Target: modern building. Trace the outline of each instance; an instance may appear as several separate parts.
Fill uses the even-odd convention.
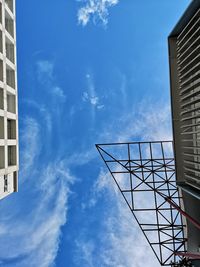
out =
[[[200,223],[200,0],[193,0],[169,36],[169,59],[170,65],[171,87],[172,118],[173,124],[174,146],[177,184],[181,189],[183,197],[183,207],[187,214],[188,214],[198,222]],[[188,243],[187,251],[193,253],[200,252],[200,229],[197,227],[187,219],[187,232]]]
[[[15,0],[0,0],[0,199],[18,190],[18,127],[17,82],[16,55],[16,41],[15,18]]]

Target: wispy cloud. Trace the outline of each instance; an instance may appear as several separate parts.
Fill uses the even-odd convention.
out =
[[[39,60],[38,62],[37,60],[36,66],[37,64],[37,69],[38,77],[40,80],[43,76],[44,75],[48,76],[48,78],[52,78],[53,75],[54,65],[51,61],[47,60]]]
[[[128,89],[127,91],[127,79],[126,75],[120,72],[119,73],[119,77],[121,78],[121,82],[120,91],[122,99],[123,107],[125,108],[127,104],[127,97],[128,99],[127,93]]]
[[[66,96],[64,92],[61,87],[57,86],[56,86],[52,88],[52,94],[57,97],[64,101],[65,99],[66,101]]]
[[[157,262],[141,231],[133,219],[131,214],[127,208],[122,201],[121,202],[117,196],[117,208],[115,209],[116,215],[111,214],[107,219],[105,226],[106,233],[104,242],[106,245],[106,239],[110,241],[107,246],[107,249],[103,249],[102,254],[102,261],[104,262],[104,266],[115,266],[140,267],[145,266],[147,261],[149,267],[156,267],[160,266]]]
[[[41,152],[43,145],[43,141],[40,133],[42,128],[38,121],[32,118],[27,117],[24,123],[23,144],[22,165],[19,177],[20,185],[22,180],[26,180],[18,193],[2,201],[0,209],[2,215],[0,219],[0,236],[1,240],[0,247],[0,266],[9,266],[13,261],[15,267],[36,267],[34,266],[48,267],[52,265],[57,254],[61,232],[61,227],[66,223],[67,217],[67,205],[70,192],[69,188],[70,184],[74,182],[75,178],[71,175],[69,170],[62,160],[56,159],[45,164],[42,163],[43,156]],[[26,175],[26,179],[22,176]]]
[[[87,267],[94,267],[94,259],[93,255],[95,248],[95,243],[91,240],[81,240],[77,241],[76,240],[77,252],[81,256],[81,261],[85,262],[87,265]],[[77,262],[79,265],[80,260],[79,258]],[[80,254],[79,253],[81,252],[81,254]]]
[[[94,119],[96,110],[100,110],[104,108],[104,104],[102,103],[100,98],[97,94],[95,87],[94,80],[91,74],[86,74],[87,90],[83,92],[82,98],[83,102],[86,102],[90,104],[91,106],[91,111],[93,119]]]
[[[51,113],[45,105],[37,102],[31,99],[23,99],[23,101],[30,109],[30,107],[33,108],[39,112],[46,126],[47,132],[48,130],[48,135],[50,135],[52,130],[52,115]],[[23,122],[25,125],[25,129],[26,127],[26,123],[29,123],[29,120],[31,120],[31,118],[28,118],[26,117]],[[27,135],[27,134],[23,129],[21,135],[23,135],[22,142],[26,140],[25,136],[24,138],[24,133],[26,137]],[[34,121],[36,122],[35,119]],[[23,158],[23,155],[22,156]]]
[[[41,60],[41,59],[36,62],[36,68],[37,80],[42,84],[44,89],[46,89],[48,94],[50,93],[51,94],[53,98],[57,98],[57,102],[59,100],[63,102],[66,100],[66,96],[64,90],[58,85],[56,81],[55,68],[55,63],[50,60]]]
[[[53,266],[58,251],[61,233],[61,227],[67,222],[67,213],[68,201],[70,194],[70,186],[76,180],[71,174],[65,158],[60,159],[59,155],[55,154],[49,158],[47,155],[51,147],[52,123],[57,122],[60,118],[61,104],[66,98],[65,91],[56,83],[55,67],[53,62],[46,60],[38,60],[35,65],[36,67],[35,77],[39,85],[45,92],[45,97],[50,97],[49,102],[41,97],[38,101],[26,99],[22,103],[28,106],[27,111],[32,111],[30,117],[28,114],[20,119],[21,126],[20,131],[20,162],[19,185],[19,192],[1,201],[0,211],[2,215],[0,219],[0,266],[31,267],[39,266],[44,267]]]
[[[147,141],[172,140],[171,113],[169,104],[163,103],[152,105],[152,100],[145,100],[140,102],[125,114],[110,121],[99,133],[96,137],[95,142],[98,143],[116,142],[137,141]],[[92,146],[86,150],[80,151],[71,155],[68,159],[68,164],[73,165],[78,163],[80,165],[84,165],[93,160],[98,156],[94,148],[94,143]]]
[[[32,118],[25,118],[23,122],[24,123],[24,127],[22,132],[21,133],[22,147],[23,153],[21,153],[21,179],[20,181],[21,183],[28,179],[28,178],[31,173],[31,168],[34,164],[35,159],[36,159],[40,152],[40,146],[38,146],[40,136],[39,138],[40,127],[36,120]]]
[[[101,228],[96,238],[88,238],[89,234],[86,232],[80,237],[82,238],[76,240],[77,248],[77,255],[81,255],[79,259],[79,265],[93,267],[97,266],[108,267],[120,267],[124,266],[129,267],[141,267],[145,266],[147,261],[149,267],[159,267],[159,265],[143,235],[126,204],[124,202],[117,188],[110,177],[104,172],[102,170],[93,188],[93,194],[95,194],[94,202],[90,203],[92,208],[94,205],[98,205],[98,201],[102,199],[107,199],[110,203],[108,207],[104,206],[105,211],[104,216],[102,219]],[[100,242],[96,241],[100,237]]]
[[[86,2],[84,6],[79,9],[78,14],[78,22],[82,25],[84,26],[88,24],[91,19],[95,24],[99,22],[106,26],[108,22],[109,8],[113,7],[114,6],[118,3],[118,0],[86,0]]]
[[[126,204],[123,199],[118,189],[109,173],[105,169],[101,169],[100,173],[91,190],[91,194],[87,202],[82,205],[83,209],[97,209],[97,206],[101,204],[102,198],[111,204],[104,205],[104,217],[98,219],[102,221],[99,233],[100,238],[99,242],[88,235],[86,231],[77,241],[77,249],[82,256],[79,263],[83,263],[87,266],[95,267],[96,265],[104,267],[120,267],[124,266],[129,267],[143,267],[148,261],[149,267],[156,267],[160,266],[155,257]],[[147,101],[139,102],[139,107],[135,107],[137,113],[132,110],[127,114],[118,119],[120,127],[116,127],[115,123],[110,125],[101,136],[106,143],[106,139],[112,141],[131,141],[138,140],[138,136],[142,140],[164,140],[171,139],[170,110],[167,104],[154,106]]]
[[[98,105],[99,99],[97,96],[93,95],[89,95],[89,93],[85,91],[83,94],[83,98],[82,96],[83,101],[88,101],[91,105],[96,106]]]
[[[129,127],[124,128],[119,135],[118,140],[134,140],[137,136],[137,140],[139,136],[141,138],[139,139],[148,141],[150,140],[154,141],[161,140],[172,140],[172,133],[171,122],[170,118],[171,114],[170,105],[165,103],[155,104],[153,105],[151,100],[145,100],[138,104],[137,108],[134,112],[129,114],[128,116],[124,115],[121,121],[128,123]]]
[[[124,114],[113,119],[112,123],[108,124],[102,132],[100,133],[97,141],[100,143],[113,142],[135,141],[139,141],[143,140],[147,141],[152,140],[152,141],[163,140],[172,140],[171,114],[170,105],[167,103],[159,103],[153,105],[151,99],[148,100],[144,100],[140,102],[136,105],[131,108]]]

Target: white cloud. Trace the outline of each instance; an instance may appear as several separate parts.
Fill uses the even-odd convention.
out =
[[[91,198],[88,204],[90,208],[98,205],[98,201],[101,201],[101,197],[111,203],[107,206],[104,206],[104,217],[102,220],[101,229],[98,234],[101,240],[100,244],[97,243],[95,239],[87,237],[87,233],[82,237],[76,241],[77,248],[78,252],[77,255],[82,255],[79,259],[80,263],[84,262],[86,266],[94,267],[98,266],[107,267],[141,267],[145,266],[147,261],[149,267],[158,267],[160,266],[156,259],[143,234],[133,217],[130,211],[122,198],[117,187],[109,174],[102,171],[101,172],[92,189],[93,193]]]
[[[7,263],[14,261],[16,267],[36,267],[34,266],[47,267],[52,266],[57,254],[61,232],[61,227],[66,223],[67,217],[67,205],[70,192],[69,188],[71,183],[75,180],[62,160],[56,159],[46,165],[38,162],[44,158],[41,153],[43,145],[40,132],[41,128],[38,121],[32,118],[26,118],[24,123],[25,127],[22,135],[24,146],[21,160],[22,164],[22,170],[19,176],[19,180],[21,185],[21,180],[25,180],[23,186],[19,188],[19,192],[3,200],[0,209],[2,215],[0,219],[0,261],[3,266],[7,266]]]
[[[104,108],[104,105],[102,104],[100,105],[98,105],[97,108],[98,109],[100,110]]]
[[[93,78],[91,74],[87,73],[85,77],[86,77],[87,81],[87,91],[84,91],[83,93],[82,100],[91,104],[92,108],[93,118],[95,114],[95,110],[93,109],[96,109],[100,110],[104,108],[104,106],[101,102],[100,104],[100,99],[96,92],[94,83]]]
[[[38,197],[38,205],[34,209],[31,214],[32,224],[30,225],[27,221],[24,225],[22,222],[23,227],[23,231],[20,236],[23,240],[24,245],[23,249],[23,253],[25,252],[29,254],[23,265],[20,264],[19,266],[37,266],[46,267],[51,265],[56,257],[59,244],[59,240],[61,232],[61,226],[65,224],[66,222],[67,203],[69,191],[68,187],[69,183],[73,182],[74,178],[70,175],[69,171],[63,167],[61,162],[56,164],[50,164],[43,172],[39,178],[38,185],[38,191],[41,190],[40,194]],[[26,232],[28,229],[28,237]],[[52,207],[50,210],[50,205]]]
[[[82,96],[83,101],[86,101],[84,102],[88,101],[91,105],[96,106],[98,105],[99,99],[97,96],[93,95],[89,95],[88,92],[85,91],[83,94],[83,98]]]
[[[42,112],[43,118],[44,119],[46,126],[47,131],[48,129],[48,133],[50,136],[52,129],[52,114],[44,107],[40,109],[41,114]]]
[[[36,110],[32,113],[38,116],[38,119],[28,116],[21,120],[22,128],[20,135],[20,162],[19,185],[19,192],[3,200],[0,209],[2,215],[0,219],[0,265],[3,266],[11,265],[17,267],[36,267],[34,266],[46,267],[53,266],[54,261],[58,251],[62,226],[66,223],[67,215],[68,200],[70,193],[69,189],[71,184],[76,179],[71,175],[67,166],[56,156],[51,161],[45,162],[48,158],[47,155],[49,143],[52,132],[52,119],[58,120],[60,114],[51,111],[55,106],[59,108],[57,104],[58,99],[64,101],[65,95],[62,89],[54,83],[54,64],[46,60],[39,60],[36,64],[38,81],[45,84],[44,89],[48,88],[50,95],[57,98],[50,107],[48,105],[36,102],[32,100],[25,100],[24,102]]]
[[[93,263],[95,259],[94,259],[93,255],[95,247],[95,245],[93,241],[91,240],[89,240],[85,242],[84,241],[78,242],[77,241],[75,242],[77,247],[77,252],[79,253],[81,250],[80,258],[81,256],[81,260],[86,262],[87,263],[87,267],[93,267],[94,265],[94,263]]]
[[[37,77],[38,81],[42,84],[44,89],[46,90],[48,94],[50,93],[53,99],[56,98],[56,101],[60,101],[63,102],[66,100],[66,96],[64,91],[58,84],[57,86],[55,71],[55,66],[53,62],[49,60],[38,60],[36,63],[36,67]],[[59,109],[58,105],[57,104],[57,109]]]
[[[52,88],[52,94],[57,97],[64,101],[66,99],[66,95],[65,95],[63,90],[58,86],[56,86]]]
[[[88,22],[92,19],[94,23],[96,23],[100,22],[105,26],[107,25],[108,21],[108,16],[109,14],[108,9],[111,7],[115,6],[118,2],[118,0],[87,0],[85,6],[79,9],[78,14],[78,22],[84,26],[88,24]]]
[[[116,217],[109,216],[105,224],[106,233],[104,242],[106,242],[106,238],[109,242],[108,249],[104,250],[102,254],[102,259],[106,266],[115,267],[113,266],[123,267],[121,266],[134,267],[140,267],[145,266],[148,261],[148,267],[156,267],[160,266],[156,261],[156,260],[141,231],[132,217],[131,213],[124,204],[124,203],[117,198],[116,200],[117,202]]]
[[[21,172],[22,176],[20,180],[20,183],[24,182],[28,177],[31,173],[31,168],[34,164],[35,158],[39,155],[40,151],[40,146],[38,146],[40,136],[39,138],[40,127],[36,120],[32,118],[26,118],[24,121],[24,129],[21,133],[21,137],[22,143],[23,153],[21,153],[21,158],[20,156],[21,164]]]
[[[122,73],[119,70],[119,74],[118,74],[121,80],[120,92],[121,94],[121,102],[122,100],[123,107],[124,109],[127,105],[128,96],[127,94],[128,90],[127,89],[127,79],[126,75]]]
[[[101,224],[101,229],[99,233],[101,240],[99,245],[92,237],[88,238],[87,232],[77,240],[77,247],[79,254],[84,255],[84,264],[93,267],[97,266],[108,267],[144,267],[148,261],[148,267],[158,267],[160,266],[156,258],[143,235],[121,195],[110,174],[101,169],[99,175],[92,188],[90,197],[88,198],[88,202],[83,204],[83,209],[88,209],[92,208],[96,209],[95,205],[100,205],[102,198],[110,203],[108,206],[104,205],[104,217]],[[121,141],[137,141],[138,137],[142,140],[150,141],[151,140],[166,140],[171,139],[171,135],[170,112],[169,105],[153,105],[146,101],[139,103],[139,108],[135,107],[137,113],[132,110],[127,114],[117,119],[119,126],[113,122],[100,137],[101,140],[110,142]]]
[[[172,140],[171,115],[170,105],[165,103],[153,104],[151,100],[145,100],[140,102],[126,113],[121,116],[116,118],[113,122],[109,124],[99,137],[100,143],[113,142],[136,141],[151,141],[168,140]]]
[[[43,75],[47,75],[49,77],[47,78],[52,78],[54,68],[54,64],[50,61],[46,60],[40,60],[36,63],[37,67],[38,76],[40,79]]]
[[[56,167],[50,164],[41,174],[36,181],[38,188],[35,192],[35,202],[28,198],[27,205],[24,204],[29,213],[19,214],[18,218],[12,217],[12,220],[6,220],[3,216],[1,217],[0,228],[3,220],[7,225],[7,230],[0,234],[1,240],[0,251],[0,258],[2,258],[6,255],[7,260],[14,258],[19,259],[25,255],[25,258],[20,260],[15,266],[25,267],[28,266],[33,267],[37,266],[46,267],[51,266],[57,254],[59,244],[59,240],[61,232],[61,226],[66,223],[67,202],[68,196],[68,183],[73,182],[73,178],[67,170],[63,169],[63,166],[56,164]],[[32,192],[29,190],[30,196]],[[39,184],[43,186],[40,188]]]
[[[96,138],[96,143],[122,142],[135,141],[151,141],[168,140],[172,140],[171,116],[169,104],[163,103],[152,106],[152,101],[142,101],[136,106],[126,114],[116,118],[107,124],[106,124],[105,128],[101,130]],[[77,164],[82,165],[86,164],[91,161],[98,156],[93,146],[85,151],[79,151],[76,153],[74,153],[68,158],[67,163],[71,165]]]
[[[157,261],[143,235],[126,204],[124,202],[117,188],[111,178],[106,174],[102,172],[101,173],[93,189],[97,188],[97,192],[94,192],[95,196],[94,203],[90,203],[92,208],[98,201],[101,201],[100,194],[102,198],[107,199],[110,203],[109,207],[104,206],[104,217],[102,220],[101,229],[98,234],[101,240],[100,244],[96,242],[96,236],[94,240],[92,237],[88,238],[87,233],[82,237],[76,241],[78,251],[77,255],[81,255],[79,259],[81,263],[86,263],[82,266],[87,266],[94,267],[98,266],[105,267],[141,267],[145,266],[147,261],[149,267],[158,267],[160,266]]]
[[[30,106],[38,111],[43,119],[44,122],[43,122],[46,126],[47,131],[48,129],[48,133],[50,136],[52,129],[52,115],[51,113],[46,106],[35,101],[28,99],[23,99],[23,102],[29,106],[30,108]],[[38,123],[32,118],[26,118],[24,121],[24,127],[26,128],[28,124],[29,119],[36,122],[34,123]],[[25,137],[27,134],[25,130],[21,133],[23,136],[22,141],[22,143],[26,143],[27,142],[23,142],[25,139]],[[24,137],[23,133],[24,134],[26,135]],[[23,155],[22,156],[23,158]]]

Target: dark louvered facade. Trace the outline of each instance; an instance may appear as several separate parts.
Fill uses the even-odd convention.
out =
[[[200,222],[200,0],[193,0],[188,8],[172,32],[169,37],[169,50],[171,94],[173,129],[177,185],[182,189],[183,199],[183,207],[187,213]],[[200,230],[188,221],[187,222],[188,251],[193,252],[200,252]]]

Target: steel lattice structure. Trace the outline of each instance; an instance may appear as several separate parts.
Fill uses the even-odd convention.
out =
[[[172,145],[172,141],[163,141],[159,142],[141,142],[123,143],[101,144],[96,145],[99,152],[108,169],[130,209],[158,260],[162,266],[191,266],[189,262],[185,260],[186,250],[185,226],[182,219],[182,213],[184,213],[181,208],[181,197],[175,181],[175,166]]]

